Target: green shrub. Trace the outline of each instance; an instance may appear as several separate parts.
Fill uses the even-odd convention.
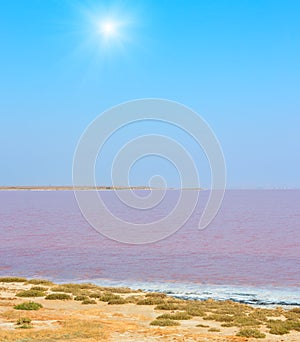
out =
[[[275,325],[271,327],[269,331],[270,334],[279,335],[281,335],[288,334],[290,331],[286,326],[282,325]]]
[[[175,312],[177,313],[169,314],[164,314],[157,317],[157,319],[163,319],[180,320],[188,320],[192,318],[193,317],[186,312]]]
[[[9,283],[16,282],[26,282],[27,280],[26,278],[18,277],[0,277],[0,282],[5,282]]]
[[[290,328],[287,326],[285,321],[279,320],[270,320],[267,322],[267,326],[270,330],[269,331],[271,334],[280,335],[288,334],[290,332]]]
[[[111,305],[126,304],[127,302],[126,300],[122,298],[117,298],[119,299],[112,299],[108,301],[108,304]]]
[[[164,299],[157,297],[159,298],[155,297],[150,297],[143,299],[140,300],[135,304],[140,305],[156,305],[163,304],[165,303]]]
[[[45,295],[46,294],[42,291],[34,290],[26,290],[24,291],[19,292],[15,295],[18,297],[44,297]]]
[[[73,299],[76,301],[84,301],[89,299],[89,297],[81,295],[79,296],[77,296]]]
[[[40,279],[30,279],[32,280],[28,280],[27,283],[29,284],[38,285],[42,285],[49,286],[54,285],[53,282],[49,281],[50,280]]]
[[[156,319],[150,323],[150,325],[155,326],[163,326],[161,327],[168,326],[179,326],[180,324],[179,322],[168,319]]]
[[[90,293],[89,296],[90,298],[99,299],[100,298],[102,294],[100,293]]]
[[[89,296],[90,294],[90,289],[94,289],[95,287],[94,285],[90,284],[65,284],[61,285],[58,285],[54,287],[51,288],[51,291],[54,292],[58,292],[72,294],[75,296],[86,295],[84,296]]]
[[[101,301],[108,302],[112,300],[118,300],[122,298],[121,296],[117,295],[114,294],[110,292],[105,292],[107,293],[102,294],[99,299]]]
[[[217,314],[212,314],[203,318],[205,319],[203,320],[208,320],[220,322],[232,322],[234,321],[234,317],[233,316]]]
[[[186,305],[181,304],[171,303],[167,302],[167,303],[160,304],[155,307],[155,310],[181,310],[186,308]]]
[[[266,336],[265,334],[260,332],[260,331],[256,329],[252,329],[246,328],[245,329],[241,329],[236,335],[238,336],[252,338],[250,337],[257,338],[265,338]]]
[[[99,288],[103,291],[115,293],[127,294],[128,293],[136,292],[136,291],[126,287],[115,287],[117,288],[111,287],[101,287]]]
[[[300,322],[298,319],[297,321],[291,320],[289,320],[289,319],[285,321],[286,326],[290,328],[289,329],[298,331],[299,333],[300,331]]]
[[[257,320],[252,318],[253,317],[246,316],[240,315],[242,316],[235,317],[234,320],[234,324],[237,326],[243,326],[241,327],[248,326],[260,326],[261,322]],[[223,322],[225,322],[224,320]]]
[[[15,323],[18,325],[26,324],[30,324],[31,323],[31,319],[26,317],[22,317],[24,318],[19,318],[17,322]]]
[[[279,335],[289,334],[288,333],[292,330],[300,331],[300,321],[298,320],[296,320],[288,319],[284,321],[280,320],[269,320],[267,324],[267,326],[270,330],[268,331],[272,334]]]
[[[48,290],[48,288],[41,286],[34,286],[29,290],[40,291],[44,292]]]
[[[84,305],[93,304],[97,304],[95,300],[87,299],[86,299],[82,301],[83,306]]]
[[[299,315],[296,313],[291,311],[287,311],[282,314],[286,317],[287,320],[292,321],[290,320],[294,321],[298,321],[299,319]]]
[[[267,320],[267,313],[265,311],[258,309],[253,312],[249,314],[249,316],[251,319],[258,320],[261,322],[266,322]]]
[[[68,288],[70,287],[60,286],[54,286],[56,287],[52,287],[51,290],[53,292],[57,292],[72,293],[74,292],[74,289]],[[77,290],[78,292],[78,289]]]
[[[73,298],[69,295],[64,293],[53,293],[55,294],[50,294],[45,297],[45,299],[50,300],[70,300]]]
[[[65,284],[63,285],[71,288],[88,289],[93,289],[97,288],[97,285],[96,285],[89,283],[81,283],[77,284],[69,283],[70,284]]]
[[[220,329],[212,327],[213,328],[211,328],[207,331],[212,332],[220,332]]]
[[[65,284],[57,285],[51,289],[54,292],[58,292],[71,293],[74,295],[81,295],[83,291],[81,290],[90,290],[97,289],[97,286],[89,283],[74,284],[72,283],[67,283]]]
[[[32,302],[27,302],[14,306],[14,309],[19,310],[38,310],[43,307],[42,306],[42,305],[38,303]]]
[[[189,308],[189,306],[185,309],[188,314],[192,316],[199,316],[204,317],[206,314],[203,310],[197,307],[191,306]]]

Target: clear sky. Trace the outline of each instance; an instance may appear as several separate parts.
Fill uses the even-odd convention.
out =
[[[300,187],[300,2],[296,0],[210,0],[128,1],[2,0],[0,4],[0,144],[0,184],[5,185],[46,185],[71,184],[73,154],[78,140],[85,127],[102,111],[121,102],[144,97],[164,98],[181,102],[199,113],[210,125],[219,139],[226,159],[229,187]],[[133,168],[131,177],[134,184],[144,184],[152,173],[165,172],[169,186],[177,184],[177,176],[166,162],[158,160],[145,161]],[[109,17],[121,23],[116,35],[105,40],[98,23]],[[182,134],[172,128],[155,125],[151,127],[139,127],[138,132],[169,133],[174,139]],[[108,146],[103,158],[109,159],[115,147],[123,142],[125,136],[132,137],[130,129]],[[98,183],[109,183],[108,175],[99,167]],[[197,155],[196,148],[187,136],[181,140]],[[203,175],[203,185],[209,181]]]

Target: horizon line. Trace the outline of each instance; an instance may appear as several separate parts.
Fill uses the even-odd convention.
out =
[[[204,191],[206,190],[210,190],[210,188],[192,187],[171,187],[159,188],[142,185],[136,186],[124,186],[120,185],[116,186],[106,185],[88,186],[58,185],[11,185],[7,186],[3,185],[0,185],[0,191],[15,190],[41,190],[50,191],[79,190],[200,190]],[[258,187],[228,187],[224,190],[300,190],[300,187],[288,187],[284,186],[270,187],[256,186]]]

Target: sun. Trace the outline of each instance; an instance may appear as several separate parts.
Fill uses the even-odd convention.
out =
[[[101,30],[103,34],[107,36],[111,36],[116,34],[117,26],[115,22],[111,21],[106,21],[101,24]]]
[[[110,19],[106,19],[108,20],[104,20],[99,23],[99,33],[106,39],[116,37],[120,35],[120,25],[117,21]]]
[[[137,23],[136,15],[133,10],[130,14],[125,7],[113,6],[107,9],[102,5],[97,6],[93,8],[85,7],[81,8],[81,12],[84,19],[83,28],[82,32],[86,33],[86,39],[82,45],[84,49],[88,49],[93,53],[103,56],[109,56],[109,58],[118,51],[120,53],[127,53],[126,49],[134,42],[135,38]]]

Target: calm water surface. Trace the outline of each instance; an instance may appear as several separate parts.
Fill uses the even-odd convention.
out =
[[[224,299],[229,298],[246,302],[300,304],[300,190],[231,190],[226,192],[222,208],[213,223],[203,231],[197,230],[197,225],[208,195],[206,191],[200,192],[199,204],[192,216],[182,228],[171,236],[159,242],[140,246],[122,244],[111,240],[96,232],[85,220],[79,210],[72,191],[0,191],[0,275],[14,275],[30,277],[44,277],[59,281],[92,281],[102,284],[123,284],[135,287],[169,292],[179,296],[195,298],[215,297]],[[105,191],[100,194],[116,214],[127,221],[146,222],[162,217],[172,208],[180,192],[169,190],[161,205],[151,211],[135,211],[121,204],[112,191]]]

